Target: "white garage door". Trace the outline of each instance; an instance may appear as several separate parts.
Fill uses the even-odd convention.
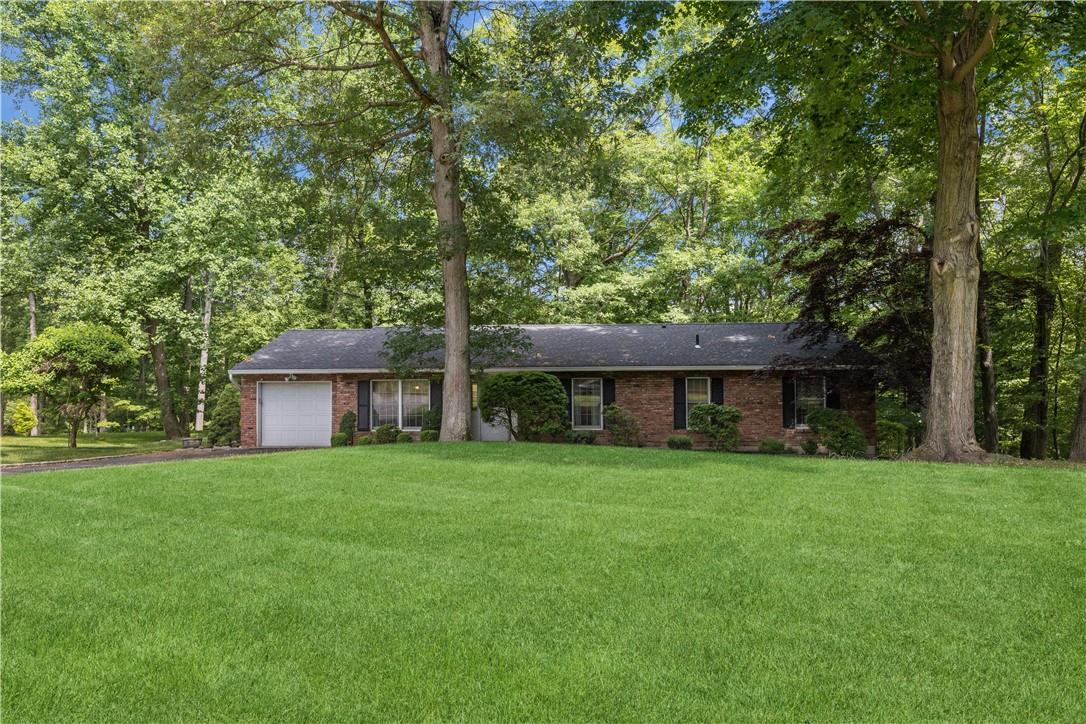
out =
[[[314,447],[329,446],[332,432],[332,398],[331,383],[321,382],[295,382],[277,383],[261,382],[260,387],[260,446],[265,447],[299,446]]]

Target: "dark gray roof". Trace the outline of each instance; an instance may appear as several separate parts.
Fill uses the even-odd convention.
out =
[[[841,337],[830,335],[823,339],[797,338],[793,333],[794,325],[781,323],[739,323],[735,324],[707,324],[521,325],[531,347],[522,356],[492,366],[496,368],[530,368],[580,370],[597,370],[631,368],[686,369],[789,367],[827,367],[868,363],[853,345]],[[230,371],[234,373],[326,371],[366,371],[383,369],[388,365],[382,355],[385,339],[395,328],[377,328],[352,330],[288,330]]]

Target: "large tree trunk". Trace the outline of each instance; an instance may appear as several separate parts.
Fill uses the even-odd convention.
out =
[[[36,296],[34,292],[30,291],[27,298],[29,315],[29,339],[34,340],[37,336],[37,319]],[[30,406],[36,420],[39,418],[40,412],[39,397],[37,393],[30,395]],[[40,423],[36,422],[30,433],[30,437],[35,437],[40,436]]]
[[[145,319],[145,331],[148,337],[149,346],[159,403],[160,415],[165,435],[169,439],[180,439],[183,435],[181,426],[173,408],[172,395],[169,380],[165,347],[164,342],[158,338],[158,321],[153,319]]]
[[[976,355],[977,308],[980,267],[976,252],[979,230],[975,207],[976,177],[979,145],[975,77],[975,65],[984,49],[974,22],[939,60],[939,83],[937,110],[939,139],[934,241],[931,265],[931,288],[934,319],[929,403],[924,443],[909,456],[918,459],[949,461],[982,460],[986,454],[976,440],[974,428],[974,370]]]
[[[67,447],[73,449],[77,448],[77,439],[79,420],[75,419],[69,420],[69,425]]]
[[[471,391],[469,341],[470,322],[466,264],[467,240],[459,188],[459,148],[453,121],[449,82],[447,36],[452,3],[447,1],[419,3],[422,54],[434,85],[430,92],[439,104],[429,109],[434,171],[433,198],[439,226],[439,252],[441,259],[444,288],[445,332],[445,361],[440,439],[444,441],[468,440],[470,435]]]
[[[208,271],[206,275],[206,282],[202,321],[202,338],[199,358],[196,414],[194,427],[196,432],[202,432],[204,427],[207,379],[207,373],[210,337],[209,333],[212,314],[213,295],[213,273]]]

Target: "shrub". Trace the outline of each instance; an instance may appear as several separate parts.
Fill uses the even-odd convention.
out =
[[[787,454],[790,450],[782,441],[772,438],[762,440],[759,446],[759,452],[763,454]]]
[[[345,435],[346,439],[346,445],[353,444],[354,435],[357,424],[357,414],[353,411],[347,411],[341,418],[339,425],[339,433]]]
[[[371,436],[374,444],[388,444],[395,443],[400,432],[397,426],[392,424],[388,424],[377,427]]]
[[[219,393],[215,400],[206,428],[207,439],[211,446],[219,446],[235,444],[240,441],[240,395],[238,389],[229,383]]]
[[[818,442],[812,439],[808,439],[803,442],[801,446],[804,453],[808,455],[814,455],[818,453]]]
[[[422,428],[423,431],[439,431],[441,427],[442,415],[442,408],[429,408],[424,414]]]
[[[741,412],[733,406],[712,403],[695,405],[688,413],[688,426],[690,430],[706,435],[716,450],[734,450],[738,445],[739,436],[737,423],[743,418]]]
[[[349,446],[350,444],[348,435],[342,432],[336,432],[331,437],[331,447],[342,447]]]
[[[899,457],[909,449],[908,442],[908,431],[905,425],[894,420],[877,419],[876,426],[877,449],[880,456],[894,458]]]
[[[395,441],[397,443],[409,443],[414,442],[414,438],[410,433],[406,432],[401,432],[396,436]]]
[[[807,416],[807,423],[813,432],[818,435],[822,443],[834,454],[847,457],[863,456],[866,451],[866,441],[860,429],[853,419],[841,410],[828,408],[822,408],[810,411]]]
[[[569,441],[574,444],[580,444],[591,445],[595,443],[597,435],[596,431],[586,430],[576,430],[570,432],[568,436]]]
[[[681,435],[672,435],[667,440],[667,447],[671,449],[686,450],[691,450],[693,447],[693,441],[689,436]]]
[[[355,445],[358,446],[371,445],[373,442],[371,436],[362,436],[355,441]]]
[[[11,412],[11,426],[16,435],[28,435],[31,431],[38,423],[38,419],[30,405],[26,402],[22,401],[17,401],[12,405]]]
[[[439,441],[440,435],[439,431],[434,429],[423,429],[420,433],[420,442],[435,442]]]
[[[604,410],[606,426],[611,433],[612,445],[636,447],[640,446],[640,429],[636,420],[626,409],[614,404],[610,404]]]
[[[500,424],[506,428],[514,440],[531,440],[561,431],[569,413],[569,402],[562,384],[552,375],[540,372],[495,373],[484,378],[479,390],[479,407],[482,418],[492,424]]]

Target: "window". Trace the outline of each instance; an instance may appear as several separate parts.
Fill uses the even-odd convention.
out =
[[[807,427],[807,415],[810,411],[825,407],[825,390],[824,377],[815,377],[797,378],[795,382],[796,418],[795,416],[796,426],[803,428]]]
[[[400,382],[402,391],[401,398],[402,402],[401,421],[400,425],[401,429],[420,429],[424,423],[425,414],[429,408],[429,380],[404,380]]]
[[[710,382],[709,378],[686,378],[686,403],[687,421],[686,425],[689,429],[689,413],[692,408],[697,405],[710,403],[711,399],[710,394]]]
[[[574,429],[602,429],[602,378],[573,378],[572,383],[572,421]]]
[[[371,380],[371,397],[370,404],[372,429],[387,424],[395,425],[401,429],[420,429],[424,422],[425,413],[430,409],[429,390],[429,380],[418,379],[414,380]]]
[[[371,402],[372,426],[375,430],[379,426],[387,424],[398,425],[398,380],[372,380],[371,385]]]

